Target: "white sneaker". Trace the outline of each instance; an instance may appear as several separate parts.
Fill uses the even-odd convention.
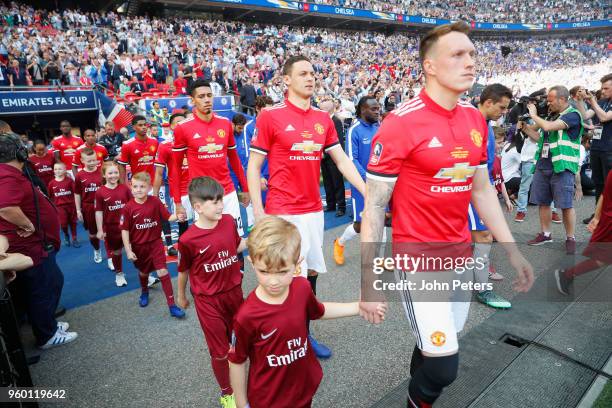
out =
[[[159,278],[155,277],[151,274],[149,274],[148,279],[148,287],[151,287],[156,284],[160,282]]]
[[[101,250],[99,248],[98,250],[94,250],[94,262],[99,264],[100,263],[101,263],[103,259],[102,258]]]
[[[107,261],[107,263],[109,270],[114,271],[115,271],[115,270],[112,259],[110,258],[108,258]]]
[[[115,277],[116,286],[118,287],[122,287],[127,286],[127,282],[125,278],[125,276],[123,272],[118,272],[120,273],[116,273],[116,279]]]
[[[490,280],[496,281],[500,281],[504,280],[504,276],[496,272],[493,272],[489,271],[488,276]]]
[[[57,324],[58,329],[62,330],[63,332],[67,332],[67,331],[69,328],[69,323],[67,322],[62,322],[58,321]]]
[[[53,337],[48,340],[48,342],[38,348],[43,349],[48,349],[66,344],[71,342],[75,340],[79,335],[75,332],[65,332],[58,327]]]

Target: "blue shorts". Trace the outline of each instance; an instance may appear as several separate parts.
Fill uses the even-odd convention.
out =
[[[484,223],[480,218],[475,208],[474,208],[470,202],[468,209],[468,219],[469,227],[470,231],[484,231],[488,230]]]
[[[554,201],[556,208],[565,209],[573,208],[573,204],[575,189],[575,175],[571,172],[567,170],[560,173],[553,173],[552,169],[546,170],[536,169],[531,186],[530,202],[535,205],[548,206]]]
[[[358,193],[352,193],[353,197],[352,198],[353,218],[353,222],[361,222],[361,219],[362,213],[364,209],[364,199],[362,195]]]

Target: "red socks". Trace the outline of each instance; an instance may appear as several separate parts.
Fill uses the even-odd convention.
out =
[[[89,239],[91,244],[96,251],[100,249],[100,240],[96,237],[92,238],[91,236]]]
[[[166,297],[167,302],[168,306],[171,306],[175,304],[174,300],[172,283],[169,274],[165,274],[167,275],[161,276],[159,278],[161,282],[162,288]]]
[[[572,279],[576,277],[589,272],[596,269],[600,268],[599,264],[596,260],[588,259],[566,270],[564,274],[566,278]]]
[[[120,253],[116,255],[115,254],[111,254],[111,257],[114,268],[116,273],[122,272],[122,254]]]
[[[142,292],[144,293],[148,293],[149,289],[148,288],[148,276],[150,275],[140,272],[139,273],[139,278],[141,286]]]
[[[219,359],[211,356],[211,364],[214,374],[219,385],[221,389],[222,395],[230,395],[234,393],[231,387],[229,375],[229,366],[227,358]]]

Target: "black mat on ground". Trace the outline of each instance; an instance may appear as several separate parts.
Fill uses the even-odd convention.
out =
[[[515,296],[512,310],[497,312],[460,339],[460,365],[458,379],[446,389],[434,407],[473,407],[484,408],[518,406],[523,407],[575,407],[596,376],[595,372],[536,344],[526,344],[519,347],[503,342],[502,337],[508,333],[552,348],[597,369],[602,368],[612,352],[612,294],[612,267],[582,276],[577,282],[576,295],[571,301],[564,301],[551,291],[554,284],[550,279],[538,279],[530,294]],[[406,407],[409,378],[375,404],[371,408],[385,408]]]

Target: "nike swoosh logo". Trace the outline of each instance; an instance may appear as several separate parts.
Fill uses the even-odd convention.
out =
[[[261,339],[264,340],[268,339],[271,336],[278,330],[276,329],[275,329],[269,333],[266,335],[265,336],[262,332],[261,335]]]
[[[111,199],[110,198],[109,196],[108,198],[104,198],[104,200],[105,202]]]
[[[139,216],[140,214],[139,213],[134,215],[133,214],[133,218],[135,218]]]
[[[199,250],[199,253],[202,254],[206,252],[210,247],[211,245],[207,246],[206,248]]]

